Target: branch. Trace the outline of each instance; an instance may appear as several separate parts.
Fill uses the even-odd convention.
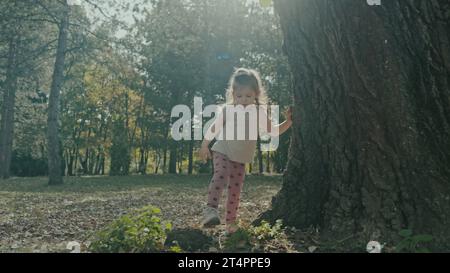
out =
[[[112,17],[108,15],[96,4],[89,0],[82,0],[85,2],[91,5],[96,9],[104,16],[109,19],[112,19]]]
[[[59,24],[59,21],[57,17],[50,11],[48,7],[43,4],[40,0],[34,0],[35,3],[46,11],[49,16],[53,18],[55,24]]]

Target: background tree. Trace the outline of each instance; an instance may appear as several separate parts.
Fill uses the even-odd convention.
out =
[[[61,146],[53,163],[57,162],[60,175],[96,175],[110,173],[113,161],[122,157],[112,156],[113,143],[126,145],[129,173],[188,173],[207,172],[208,168],[198,161],[194,151],[200,144],[193,140],[183,143],[171,141],[170,132],[170,109],[176,104],[192,105],[194,96],[202,97],[205,105],[224,102],[225,89],[234,67],[249,66],[261,71],[273,102],[282,105],[289,103],[289,76],[286,59],[281,53],[281,34],[277,20],[270,8],[264,8],[242,0],[148,1],[142,0],[132,4],[114,0],[80,1],[81,6],[71,7],[67,27],[67,40],[58,103],[48,103],[54,75],[61,21],[64,7],[63,2],[39,0],[5,3],[1,24],[5,33],[0,40],[0,73],[2,96],[5,85],[8,49],[8,35],[15,32],[7,28],[22,25],[22,45],[17,56],[24,61],[17,69],[17,86],[14,123],[13,144],[13,175],[48,175],[48,153],[55,154],[56,146],[48,141],[47,113],[51,113],[52,126],[52,136]],[[252,168],[255,172],[283,170],[283,161],[287,156],[287,149],[260,155],[254,161],[263,168]],[[127,134],[114,135],[113,131],[120,119]],[[5,121],[11,112],[6,110],[3,95],[0,102],[7,114],[2,115]],[[54,124],[55,105],[60,107]],[[132,18],[131,24],[124,14]]]
[[[0,23],[1,27],[0,40],[0,74],[1,80],[0,89],[3,93],[1,106],[0,131],[0,177],[7,178],[10,176],[10,170],[11,158],[13,154],[13,148],[14,130],[21,127],[22,120],[16,116],[17,100],[18,97],[22,98],[19,102],[20,104],[26,101],[28,105],[37,103],[39,99],[36,96],[44,97],[41,88],[42,80],[38,80],[38,76],[39,67],[42,63],[42,59],[48,56],[47,51],[51,48],[52,40],[45,37],[41,31],[51,31],[45,20],[41,15],[37,6],[25,1],[1,2]],[[45,74],[40,71],[40,77],[45,78]],[[30,157],[30,151],[27,151],[25,157]],[[29,117],[29,119],[36,121],[37,118]]]

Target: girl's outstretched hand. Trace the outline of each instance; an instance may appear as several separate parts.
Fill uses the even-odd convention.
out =
[[[206,164],[208,159],[212,159],[212,156],[210,151],[208,147],[209,146],[203,146],[203,144],[199,151],[199,155],[201,160]]]
[[[284,115],[287,121],[292,122],[292,106],[288,107],[284,112]]]

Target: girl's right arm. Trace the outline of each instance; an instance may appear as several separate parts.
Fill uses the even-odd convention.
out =
[[[212,140],[220,133],[223,128],[225,123],[223,111],[220,111],[219,115],[218,116],[208,129],[206,133],[199,152],[200,158],[205,162],[209,159],[207,158],[212,158],[211,153],[209,149],[209,145]]]

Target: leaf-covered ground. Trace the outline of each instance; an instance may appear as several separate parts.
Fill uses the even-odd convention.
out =
[[[191,176],[179,175],[151,175],[145,176],[111,177],[66,177],[64,186],[47,186],[47,178],[16,178],[0,181],[0,252],[65,252],[68,241],[79,241],[83,246],[89,244],[93,237],[94,233],[122,215],[132,210],[148,205],[160,207],[163,219],[171,222],[176,229],[191,228],[200,229],[199,223],[206,200],[207,189],[210,177],[206,175]],[[281,187],[281,176],[254,176],[249,175],[246,180],[242,194],[239,212],[239,218],[242,223],[250,223],[262,212],[268,209],[272,198]],[[294,243],[287,241],[267,247],[268,251],[282,251],[295,252]],[[203,231],[216,239],[220,247],[225,226],[219,226],[213,229]],[[222,204],[221,209],[222,216],[224,208]]]

